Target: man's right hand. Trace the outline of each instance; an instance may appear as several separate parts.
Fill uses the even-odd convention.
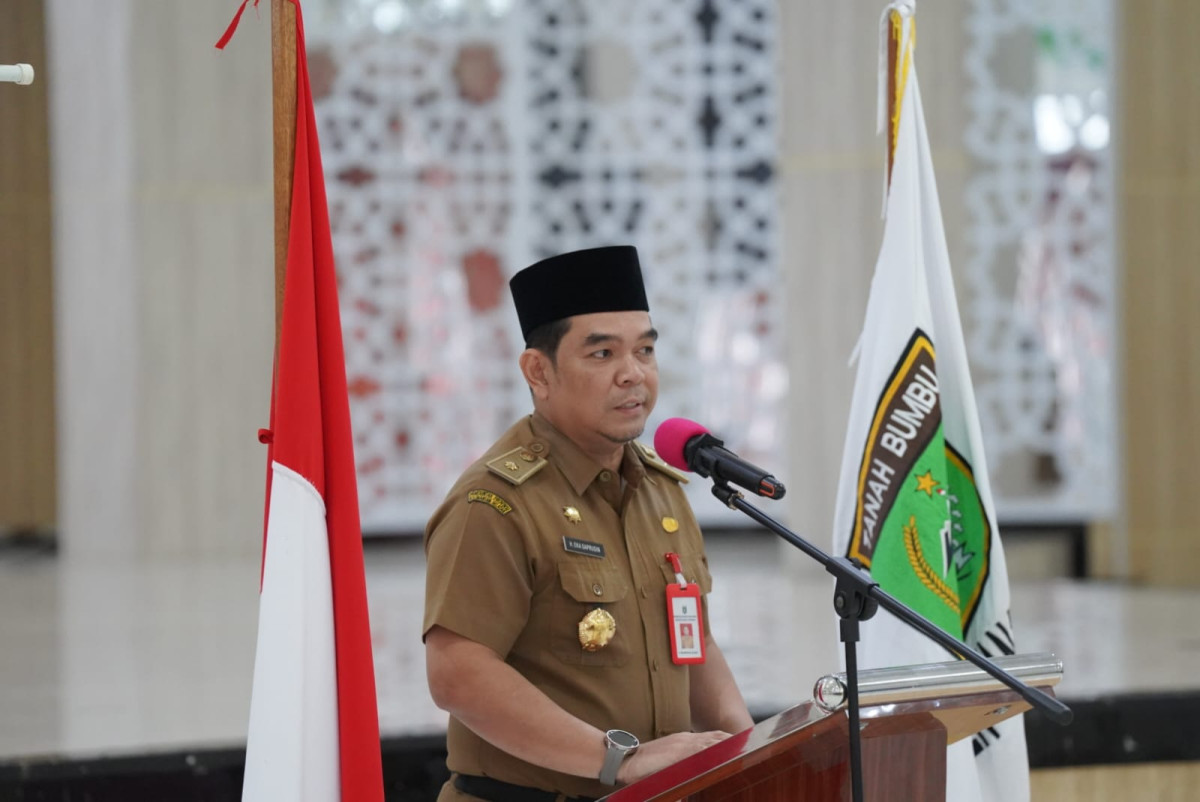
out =
[[[729,737],[731,734],[720,731],[709,731],[700,733],[687,732],[674,734],[641,744],[635,753],[624,761],[618,772],[618,785],[624,785],[635,782]]]

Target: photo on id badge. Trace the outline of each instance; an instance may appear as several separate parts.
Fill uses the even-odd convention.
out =
[[[695,639],[692,623],[680,623],[680,647],[682,652],[690,652],[695,650]]]
[[[698,600],[691,597],[677,597],[672,599],[673,621],[676,632],[675,644],[678,658],[699,658],[702,654],[700,646],[697,640],[697,629],[699,621],[698,610]]]

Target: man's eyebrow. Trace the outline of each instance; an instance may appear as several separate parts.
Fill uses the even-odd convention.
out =
[[[618,339],[617,335],[599,332],[594,332],[586,336],[584,342],[584,346],[590,346],[602,343],[610,342]]]
[[[620,339],[617,335],[603,332],[593,332],[586,336],[583,345],[589,347],[594,345],[616,341]],[[660,333],[654,328],[650,328],[640,335],[638,339],[643,340],[648,339],[652,341],[657,341]]]

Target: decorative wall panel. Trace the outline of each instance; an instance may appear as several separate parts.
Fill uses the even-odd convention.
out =
[[[967,193],[969,260],[958,269],[974,381],[1001,520],[1094,520],[1111,516],[1115,509],[1115,280],[1112,146],[1109,137],[1112,48],[1112,0],[1078,0],[1050,4],[1028,0],[972,0],[968,16],[967,68],[969,119],[965,142],[972,161]]]
[[[600,7],[574,1],[360,0],[319,3],[309,12],[310,61],[338,262],[364,530],[378,532],[417,531],[460,471],[531,405],[515,361],[523,346],[506,285],[511,274],[542,255],[596,245],[632,242],[641,253],[660,343],[661,393],[655,420],[677,415],[701,419],[747,455],[783,472],[782,400],[786,389],[778,282],[773,6],[769,0],[692,0],[688,2],[617,0]],[[696,504],[702,519],[722,513],[711,499]]]

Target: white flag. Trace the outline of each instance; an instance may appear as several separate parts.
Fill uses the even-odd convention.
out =
[[[911,17],[892,12],[897,27],[895,150],[883,240],[869,296],[842,464],[835,517],[834,552],[861,559],[884,590],[986,656],[1015,653],[1006,565],[1000,542],[956,300],[912,51],[914,31]],[[953,802],[1029,800],[1029,775],[1022,717],[1017,716],[949,747],[946,799]],[[883,610],[861,627],[860,666],[867,668],[943,661],[954,657]]]

